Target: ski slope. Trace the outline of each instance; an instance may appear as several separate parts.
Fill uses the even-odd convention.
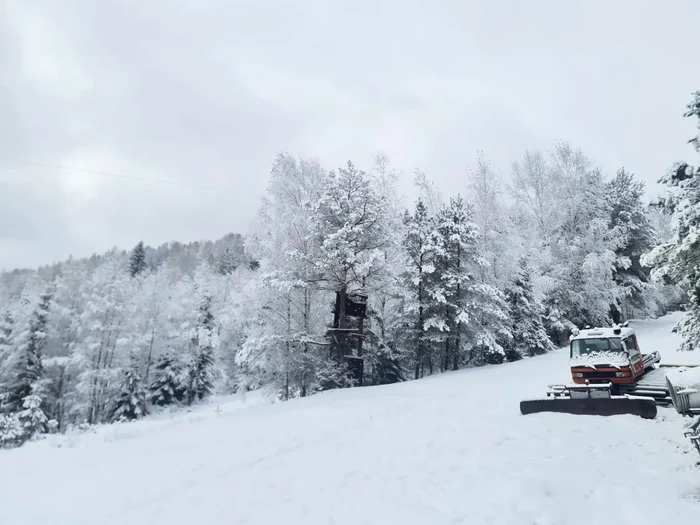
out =
[[[659,418],[650,422],[632,416],[598,417],[557,414],[519,415],[519,400],[542,395],[547,383],[567,380],[567,352],[562,351],[512,364],[461,371],[398,385],[331,392],[285,403],[267,404],[233,401],[192,412],[101,428],[97,433],[78,436],[57,436],[14,450],[0,452],[0,525],[228,525],[489,524],[588,525],[598,523],[647,525],[696,522],[700,512],[700,470],[694,465],[699,458],[682,436],[683,420],[671,409],[661,408]],[[675,355],[677,340],[670,330],[678,315],[658,320],[637,323],[643,350],[659,349],[665,361],[679,359],[700,361],[700,355]]]

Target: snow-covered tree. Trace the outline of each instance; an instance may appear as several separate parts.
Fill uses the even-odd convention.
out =
[[[444,327],[450,334],[445,337],[445,363],[455,370],[469,362],[501,362],[504,355],[504,344],[512,337],[507,326],[508,317],[504,294],[480,276],[484,265],[488,264],[479,249],[480,232],[473,221],[472,215],[461,196],[450,200],[449,206],[442,209],[437,219],[437,231],[442,243],[442,252],[438,254],[437,265],[441,280],[440,302],[444,301],[445,315]],[[468,349],[465,354],[462,349],[462,345]]]
[[[22,410],[25,398],[39,391],[44,382],[44,368],[42,359],[47,337],[47,326],[48,313],[52,297],[52,292],[48,290],[40,295],[38,303],[35,307],[26,327],[18,333],[16,339],[13,340],[15,356],[14,355],[13,377],[2,396],[0,407],[4,413],[16,413]]]
[[[138,367],[138,363],[135,359],[132,364],[124,373],[123,380],[118,393],[114,400],[109,420],[113,422],[137,420],[142,417],[147,413],[146,408],[146,393]]]
[[[76,380],[77,400],[73,407],[74,417],[81,421],[85,418],[89,424],[96,424],[106,419],[109,400],[116,392],[123,367],[128,363],[129,350],[133,342],[130,338],[128,320],[135,318],[133,299],[136,295],[126,264],[126,254],[113,250],[107,254],[104,261],[91,272],[85,285],[86,289],[84,308],[80,316],[81,336],[75,347],[75,354],[80,367]]]
[[[622,297],[618,304],[611,305],[612,320],[618,323],[622,321],[624,307],[622,305],[623,301],[630,306],[643,311],[648,311],[655,306],[654,296],[648,285],[649,279],[648,270],[641,265],[641,256],[656,245],[656,233],[651,223],[648,209],[642,201],[644,190],[644,182],[635,180],[632,174],[620,168],[614,178],[606,185],[608,200],[611,211],[610,228],[624,239],[616,250],[617,260],[614,271],[614,280],[622,290]]]
[[[320,245],[313,259],[314,267],[324,288],[338,294],[337,326],[332,327],[331,344],[331,353],[334,363],[324,372],[328,388],[348,384],[345,378],[346,358],[351,355],[358,356],[362,355],[362,339],[352,336],[352,330],[357,330],[346,313],[346,300],[354,294],[369,294],[384,282],[387,269],[384,250],[389,241],[386,198],[377,192],[370,178],[364,172],[360,171],[349,161],[346,168],[340,168],[337,172],[331,172],[325,178],[321,197],[314,209],[314,215],[311,226],[312,236]]]
[[[177,362],[172,354],[168,353],[159,357],[155,364],[154,369],[153,380],[149,386],[149,397],[151,404],[159,406],[168,406],[180,402],[184,400],[185,392],[181,380],[181,369]]]
[[[673,237],[647,254],[642,263],[654,267],[653,275],[655,279],[665,283],[686,283],[689,289],[689,299],[687,313],[677,327],[683,338],[682,348],[686,350],[696,349],[700,343],[700,166],[692,166],[685,162],[676,162],[659,182],[667,186],[669,192],[657,202],[660,209],[672,216]],[[700,90],[693,97],[684,116],[697,118],[700,130]],[[700,154],[700,134],[690,141],[696,153]]]
[[[324,180],[323,194],[315,210],[312,234],[320,241],[320,249],[314,262],[322,280],[330,290],[336,291],[343,290],[347,293],[354,289],[365,289],[368,281],[384,268],[384,248],[387,242],[386,233],[385,212],[386,200],[373,189],[371,181],[364,172],[357,170],[352,163],[348,161],[347,168],[341,168],[337,172],[331,172]]]
[[[0,393],[4,390],[2,385],[4,376],[3,372],[6,368],[6,363],[12,349],[11,345],[14,321],[12,314],[8,307],[0,316]]]
[[[14,322],[12,316],[11,312],[8,307],[0,316],[0,362],[5,354],[9,351],[9,345],[10,345]]]
[[[246,338],[236,357],[236,362],[243,375],[241,382],[243,389],[255,385],[270,388],[283,399],[307,395],[318,388],[317,367],[327,358],[328,348],[324,336],[332,299],[329,294],[318,286],[319,273],[315,266],[320,246],[319,239],[314,237],[312,227],[314,210],[322,195],[326,173],[315,159],[296,159],[287,154],[280,154],[274,162],[267,193],[246,243],[246,251],[261,264],[253,280],[243,287],[241,317],[245,319]]]
[[[464,263],[466,251],[475,251],[478,235],[475,225],[469,221],[462,198],[457,200],[451,199],[449,205],[442,207],[438,212],[435,219],[435,228],[430,237],[435,269],[427,279],[427,289],[430,300],[424,327],[435,347],[440,348],[438,360],[442,371],[452,368],[457,369],[460,362],[459,350],[461,345],[462,323],[469,319],[464,307],[464,288],[471,276],[468,268]]]
[[[238,266],[238,261],[236,260],[236,256],[233,251],[230,247],[226,247],[224,252],[220,259],[218,267],[218,271],[223,275],[229,275],[233,273]]]
[[[439,209],[445,205],[445,197],[435,184],[434,182],[430,180],[424,172],[420,170],[415,170],[413,183],[418,192],[418,198],[424,205],[430,214],[433,215],[437,213]]]
[[[520,257],[518,271],[506,294],[511,321],[511,329],[513,337],[512,342],[507,345],[506,356],[509,361],[514,361],[526,356],[540,355],[553,350],[554,346],[547,335],[543,322],[543,309],[541,304],[537,302],[531,280],[533,272],[529,265],[526,257]]]
[[[43,388],[39,382],[32,385],[32,392],[22,399],[22,404],[23,410],[18,412],[17,417],[23,436],[23,440],[30,440],[34,439],[41,434],[45,434],[48,430],[48,419],[41,407],[43,403],[42,394]]]
[[[368,313],[363,325],[364,384],[385,384],[397,382],[405,379],[401,364],[406,358],[407,350],[398,343],[403,328],[402,315],[400,310],[403,284],[401,276],[406,267],[406,256],[403,244],[404,234],[404,199],[399,193],[399,173],[393,169],[387,155],[379,153],[374,160],[374,168],[370,175],[380,197],[387,203],[386,208],[387,240],[383,248],[385,270],[382,274],[382,278],[374,280],[371,294],[368,300]]]
[[[131,277],[135,277],[145,271],[146,267],[146,254],[144,244],[141,240],[135,247],[132,252],[130,257],[129,264],[129,270]]]
[[[418,379],[424,375],[427,367],[431,370],[432,364],[429,342],[426,331],[426,321],[429,315],[430,303],[430,277],[435,271],[435,260],[437,248],[435,244],[435,223],[421,199],[417,201],[413,214],[405,213],[405,229],[404,246],[408,261],[407,267],[403,275],[403,294],[402,311],[404,315],[403,344],[413,351],[413,364],[414,378]]]
[[[16,414],[0,414],[0,448],[11,448],[19,446],[26,440],[26,435]]]
[[[522,160],[514,162],[512,168],[512,182],[510,186],[510,191],[517,203],[534,222],[534,229],[540,238],[546,239],[556,223],[557,207],[557,181],[553,171],[544,154],[538,151],[526,151]]]
[[[183,372],[185,376],[184,381],[187,405],[191,405],[194,401],[200,401],[207,397],[213,392],[215,376],[215,351],[218,346],[218,339],[216,323],[212,311],[212,299],[210,295],[205,294],[201,303],[197,323],[193,330],[189,351]]]
[[[148,274],[130,300],[135,315],[130,319],[126,327],[130,337],[132,349],[137,349],[141,356],[141,373],[145,384],[149,384],[154,359],[172,347],[179,338],[179,325],[185,316],[184,310],[191,306],[186,304],[186,296],[192,293],[189,280],[184,280],[181,271],[170,261],[165,261],[157,270]],[[185,282],[185,287],[179,286]]]
[[[364,289],[369,281],[385,268],[383,248],[387,245],[386,202],[385,198],[376,192],[370,178],[363,172],[356,169],[350,160],[345,168],[341,168],[336,172],[331,172],[324,180],[323,192],[315,210],[312,227],[312,235],[321,241],[320,250],[314,262],[323,282],[332,290],[341,290]]]
[[[479,230],[479,251],[482,257],[490,264],[483,266],[481,278],[493,286],[503,287],[508,283],[516,269],[518,254],[524,250],[522,237],[518,235],[511,221],[510,214],[502,198],[503,183],[492,162],[490,162],[484,153],[480,152],[477,157],[475,165],[467,170],[468,178],[468,194],[466,199],[473,213],[472,220]]]
[[[539,233],[536,244],[528,244],[528,249],[536,255],[533,260],[538,276],[532,283],[544,296],[546,327],[551,338],[558,344],[563,344],[574,327],[587,324],[605,324],[609,317],[610,305],[618,303],[624,292],[614,280],[615,271],[620,260],[617,253],[625,241],[624,231],[621,225],[611,226],[612,209],[603,175],[582,152],[566,143],[555,144],[548,162],[543,155],[531,154],[526,159],[527,170],[515,173],[516,185],[514,192],[520,208],[530,210],[533,226]]]
[[[71,408],[77,401],[76,383],[78,374],[83,370],[82,357],[75,351],[84,331],[81,320],[81,315],[85,306],[84,301],[85,286],[88,279],[88,269],[84,261],[70,260],[61,266],[61,271],[54,281],[54,293],[48,320],[48,338],[43,361],[48,384],[45,393],[45,409],[47,417],[56,421],[59,432],[63,430],[71,418],[69,413]]]

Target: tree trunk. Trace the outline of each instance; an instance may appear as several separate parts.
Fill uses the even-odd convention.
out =
[[[287,295],[287,331],[286,344],[285,369],[284,392],[284,401],[289,400],[290,394],[290,378],[291,356],[291,296]]]
[[[156,318],[154,317],[151,335],[149,345],[149,350],[148,352],[146,368],[144,382],[144,386],[148,387],[150,369],[152,362],[152,355],[155,336],[156,322]],[[156,311],[156,317],[158,312]]]
[[[422,256],[421,254],[418,270],[418,294],[419,314],[417,326],[417,351],[416,356],[415,379],[419,379],[422,375],[424,355],[424,349],[423,344],[424,340],[423,333],[424,322],[423,291],[423,273]]]
[[[455,345],[453,351],[453,370],[456,371],[459,367],[459,358],[461,338],[461,323],[458,319],[455,324]],[[459,278],[457,282],[456,301],[457,309],[458,313],[461,313],[462,306],[461,289],[461,283]],[[457,261],[456,259],[458,277],[461,277],[461,246],[458,244],[457,251]]]
[[[309,342],[305,340],[303,347],[304,359],[302,365],[300,392],[300,397],[306,397],[307,393],[307,384],[308,380],[307,373]],[[310,300],[308,287],[304,287],[303,319],[303,330],[306,337],[308,338],[310,326]]]
[[[336,330],[334,334],[334,358],[339,364],[343,359],[347,354],[347,335],[346,331],[347,327],[346,302],[347,298],[347,288],[344,284],[337,293],[336,316]]]
[[[58,425],[57,429],[59,432],[63,430],[63,422],[64,414],[63,401],[65,381],[65,368],[62,367],[59,376],[58,380],[56,383],[55,396],[56,394],[56,405],[54,409],[53,417],[56,421]]]

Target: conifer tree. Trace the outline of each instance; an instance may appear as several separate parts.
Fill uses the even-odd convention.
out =
[[[536,301],[531,280],[532,270],[524,256],[519,260],[519,266],[513,282],[506,295],[511,317],[513,339],[507,347],[506,356],[510,362],[520,359],[525,355],[529,356],[540,355],[555,349],[546,332],[543,322],[543,307]]]
[[[179,370],[172,355],[168,353],[160,357],[157,361],[155,365],[154,379],[149,387],[149,395],[150,401],[153,405],[162,406],[168,406],[182,401],[184,397],[184,392],[179,377]]]
[[[19,421],[15,414],[6,415],[4,414],[0,414],[0,448],[10,448],[20,446],[25,440],[25,434]]]
[[[191,341],[191,353],[186,372],[186,388],[187,404],[191,405],[195,400],[201,400],[207,397],[212,393],[214,381],[215,351],[218,341],[215,321],[212,311],[212,303],[211,296],[205,295],[200,307],[197,326]]]
[[[145,249],[143,241],[140,241],[133,250],[130,258],[129,265],[129,271],[132,278],[144,272],[146,268],[146,260]]]
[[[467,363],[502,362],[504,354],[503,344],[512,337],[507,325],[507,307],[503,293],[497,288],[484,280],[483,266],[488,265],[480,250],[480,233],[472,219],[472,210],[467,207],[463,199],[458,196],[441,209],[437,218],[438,255],[436,259],[436,273],[439,283],[433,293],[444,314],[442,320],[435,323],[446,333],[442,339],[444,346],[443,354],[444,366],[455,370]]]
[[[120,390],[114,402],[110,417],[110,422],[127,421],[137,420],[146,414],[146,393],[143,385],[141,376],[133,361],[132,365],[124,372],[123,381],[121,385]]]
[[[0,317],[0,406],[2,403],[2,395],[5,390],[3,384],[7,371],[6,369],[9,356],[12,348],[11,343],[13,328],[13,319],[9,307]]]
[[[465,299],[469,286],[476,278],[473,272],[475,268],[471,263],[478,250],[479,233],[467,210],[464,200],[459,196],[455,199],[450,199],[449,205],[442,210],[438,218],[439,224],[438,229],[444,249],[441,263],[443,288],[445,300],[445,322],[448,333],[445,337],[444,359],[443,369],[451,368],[456,371],[463,363],[462,346],[462,333],[469,319],[468,304]]]
[[[13,321],[12,314],[8,308],[0,317],[0,363],[2,362],[3,356],[8,352],[13,329]]]
[[[428,277],[434,270],[434,261],[435,253],[432,237],[434,229],[434,224],[424,203],[419,198],[412,215],[406,212],[404,221],[406,228],[404,246],[408,259],[408,268],[404,275],[404,289],[406,293],[402,309],[404,314],[407,318],[405,322],[407,343],[413,350],[413,358],[414,378],[418,379],[424,375],[426,365],[429,361],[429,342],[426,336],[426,321],[428,317],[429,300]]]
[[[365,173],[355,168],[349,160],[346,168],[330,173],[324,179],[323,195],[315,205],[310,237],[315,239],[320,245],[318,251],[312,255],[311,262],[326,290],[337,293],[339,299],[338,324],[332,333],[330,354],[338,373],[326,371],[327,388],[351,384],[344,379],[346,375],[346,358],[353,354],[361,352],[362,338],[347,337],[352,322],[345,312],[346,297],[357,292],[368,295],[376,284],[380,282],[386,269],[384,249],[388,242],[387,213],[386,198],[378,193]]]
[[[48,430],[48,419],[41,407],[43,403],[43,388],[40,383],[36,383],[32,388],[32,393],[23,399],[23,409],[17,415],[17,419],[20,425],[24,440],[30,440],[34,439],[41,434],[45,434]]]
[[[238,265],[237,263],[236,256],[231,248],[227,247],[221,257],[218,266],[218,270],[221,275],[229,275],[235,271]]]
[[[642,310],[652,298],[648,292],[649,271],[642,266],[640,260],[642,255],[654,247],[656,243],[656,234],[647,208],[642,201],[644,190],[644,182],[635,180],[632,174],[620,168],[613,180],[607,183],[607,196],[610,208],[610,228],[624,238],[615,251],[617,259],[614,271],[614,281],[623,289],[625,297],[629,300],[631,305]],[[622,321],[618,303],[611,306],[612,321],[618,323]]]
[[[41,294],[39,303],[32,313],[26,330],[18,335],[16,346],[17,358],[14,375],[3,395],[3,400],[1,406],[3,413],[15,413],[22,410],[25,398],[33,394],[34,392],[44,380],[44,372],[42,358],[47,336],[46,327],[49,309],[52,297],[51,293],[48,291]]]

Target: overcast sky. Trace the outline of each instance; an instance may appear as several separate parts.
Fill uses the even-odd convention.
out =
[[[0,269],[32,266],[103,251],[114,245],[129,249],[141,239],[149,244],[219,237],[228,232],[245,232],[265,190],[270,164],[278,150],[318,157],[328,169],[352,159],[360,169],[370,170],[372,154],[383,150],[404,174],[403,184],[409,192],[415,167],[420,167],[446,192],[464,191],[464,170],[483,149],[504,176],[526,149],[547,148],[560,138],[580,147],[608,173],[623,165],[652,186],[674,160],[696,160],[686,142],[695,132],[693,121],[681,117],[693,91],[700,89],[697,30],[700,24],[700,6],[697,1],[583,0],[523,1],[471,0],[226,0],[0,0]],[[61,166],[176,182],[179,186],[45,167]]]

